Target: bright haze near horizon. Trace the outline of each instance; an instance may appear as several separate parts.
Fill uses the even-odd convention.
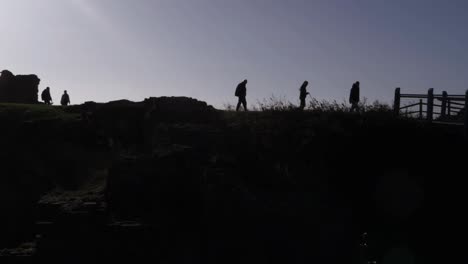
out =
[[[403,92],[425,93],[431,86],[438,92],[445,90],[452,94],[463,94],[468,87],[468,1],[462,0],[241,0],[0,0],[0,70],[7,69],[16,74],[37,74],[41,79],[40,90],[50,85],[54,101],[58,102],[63,90],[69,90],[73,104],[91,101],[103,102],[121,99],[139,101],[152,96],[188,96],[203,100],[217,107],[222,107],[224,103],[236,103],[234,92],[236,85],[244,79],[248,79],[248,104],[273,96],[284,97],[297,105],[299,88],[304,80],[310,81],[309,90],[315,98],[341,101],[348,97],[352,83],[359,80],[361,84],[361,94],[371,100],[392,101],[395,87],[401,87]]]

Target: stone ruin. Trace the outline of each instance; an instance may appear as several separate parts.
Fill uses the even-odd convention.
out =
[[[38,103],[38,95],[40,79],[35,75],[15,75],[11,72],[7,70],[2,70],[0,77],[0,102],[9,103],[16,103],[33,104]]]

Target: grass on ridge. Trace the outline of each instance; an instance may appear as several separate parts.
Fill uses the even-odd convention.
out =
[[[76,119],[78,115],[65,112],[60,106],[52,106],[40,104],[24,104],[4,103],[0,103],[0,118],[4,120],[29,121],[52,120],[56,119],[66,121]]]

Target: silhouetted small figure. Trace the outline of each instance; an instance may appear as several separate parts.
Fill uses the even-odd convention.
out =
[[[307,95],[309,95],[309,93],[307,91],[308,81],[305,81],[300,88],[300,108],[302,111],[305,107],[306,103],[305,99],[306,100]]]
[[[242,104],[243,106],[245,111],[247,111],[247,103],[246,98],[247,90],[246,85],[248,81],[246,80],[242,81],[244,82],[239,83],[236,89],[235,94],[238,98],[238,103],[236,109],[238,112],[241,105]]]
[[[351,109],[350,110],[351,112],[355,111],[359,111],[360,93],[360,82],[358,81],[354,83],[351,89],[349,101],[351,105]]]
[[[47,87],[41,94],[41,98],[44,102],[46,105],[50,105],[52,104],[52,100],[50,92],[50,87]]]
[[[64,93],[61,98],[61,105],[64,106],[68,106],[70,103],[70,98],[66,90],[65,89]]]

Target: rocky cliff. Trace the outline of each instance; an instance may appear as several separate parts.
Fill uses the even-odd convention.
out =
[[[5,70],[1,72],[0,79],[0,102],[9,103],[18,103],[33,104],[38,103],[38,87],[41,80],[35,75],[15,75],[9,71]]]

